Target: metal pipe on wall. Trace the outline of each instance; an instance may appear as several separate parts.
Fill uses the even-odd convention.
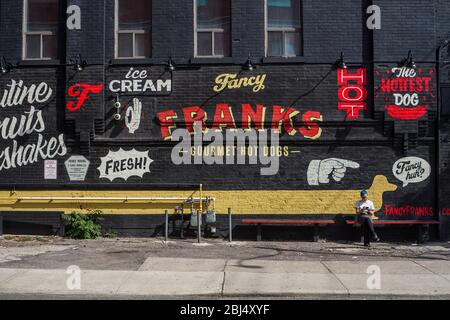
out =
[[[203,189],[202,191],[203,187],[202,189],[202,184],[200,184],[200,199],[203,199],[202,195]],[[200,212],[204,211],[201,209],[203,209],[202,206],[202,202],[204,201],[200,201]]]
[[[168,210],[165,210],[165,240],[167,243],[168,239],[168,225],[169,221]]]
[[[231,208],[228,208],[228,212],[229,228],[229,242],[232,242],[232,215]]]
[[[201,210],[198,210],[197,213],[197,231],[198,239],[198,243],[201,243],[201,220],[202,222],[201,214],[202,214]]]
[[[213,201],[217,200],[214,198],[203,198],[205,199],[197,198],[189,198],[167,197],[19,197],[15,199],[18,201],[62,201],[66,200],[79,201],[186,201],[184,202],[192,201],[200,203],[200,207],[202,207],[202,202],[210,199]]]
[[[183,239],[184,239],[184,228],[183,230],[184,222],[184,207],[182,207],[181,210],[181,217],[180,234],[180,238]]]
[[[436,72],[437,94],[437,117],[436,132],[435,136],[436,138],[435,153],[436,179],[435,186],[436,190],[435,195],[436,208],[438,219],[440,219],[440,159],[440,113],[441,115],[440,106],[441,93],[440,76],[440,55],[442,44],[437,47],[436,53],[436,60],[437,58],[436,67]],[[438,227],[438,238],[441,232]]]

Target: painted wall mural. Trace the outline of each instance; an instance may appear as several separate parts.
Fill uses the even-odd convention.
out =
[[[0,102],[0,107],[4,108],[7,107],[13,107],[22,105],[25,103],[29,104],[40,103],[42,104],[48,102],[53,93],[52,89],[47,83],[43,82],[36,84],[26,85],[23,80],[17,81],[12,78],[3,90]]]
[[[101,83],[96,85],[86,84],[75,84],[69,87],[68,92],[68,97],[77,98],[73,101],[69,101],[66,106],[68,111],[76,111],[80,109],[89,98],[90,94],[100,94],[103,89],[103,84]]]
[[[52,89],[47,83],[43,82],[36,84],[26,85],[24,81],[11,80],[3,91],[0,105],[5,116],[1,118],[0,127],[0,136],[2,140],[2,149],[0,152],[0,171],[13,169],[38,163],[42,160],[52,159],[60,156],[64,156],[67,152],[67,148],[64,139],[64,134],[53,136],[46,135],[46,123],[44,119],[44,111],[36,108],[35,105],[42,105],[48,103],[52,97],[53,93]]]
[[[384,213],[386,216],[401,217],[409,217],[413,216],[418,217],[434,217],[435,215],[433,207],[425,207],[407,206],[397,207],[393,205],[385,204],[384,207]]]
[[[346,172],[348,168],[356,169],[361,168],[359,164],[353,161],[349,160],[334,158],[322,160],[314,160],[310,162],[307,173],[308,179],[308,184],[312,186],[317,186],[320,184],[326,184],[330,183],[330,175],[334,181],[339,182],[345,177]]]
[[[134,149],[126,151],[121,148],[117,151],[109,151],[108,155],[102,158],[101,159],[101,164],[98,168],[100,175],[100,179],[104,178],[113,181],[116,179],[122,179],[126,181],[129,177],[135,176],[143,178],[144,174],[150,172],[150,164],[154,161],[148,157],[148,151],[144,152],[138,151]]]
[[[160,93],[166,94],[172,92],[172,79],[149,79],[149,72],[146,70],[139,70],[131,67],[125,75],[123,79],[115,79],[110,81],[108,87],[111,92],[117,94],[117,93],[124,94],[147,94]]]
[[[393,67],[378,68],[375,73],[378,79],[379,84],[375,88],[375,97],[384,100],[384,107],[390,117],[400,120],[417,120],[422,118],[426,115],[432,104],[435,104],[437,96],[436,87],[435,71],[434,67],[420,67],[417,69],[404,66],[400,67],[397,66]]]
[[[133,134],[139,129],[141,121],[142,109],[142,103],[139,99],[135,98],[133,100],[133,105],[128,107],[126,111],[125,123],[128,129],[130,134]]]
[[[265,89],[265,85],[264,85],[267,75],[263,74],[259,75],[246,77],[247,76],[242,76],[238,77],[238,74],[230,74],[227,73],[223,74],[219,74],[215,80],[215,84],[216,84],[213,88],[214,91],[219,93],[226,89],[230,90],[243,88],[250,87],[254,93],[258,92]]]
[[[287,203],[282,205],[285,208],[291,208],[287,212],[294,214],[311,214],[315,215],[326,214],[354,214],[354,203],[358,198],[360,189],[330,189],[326,190],[303,190],[281,191],[274,192],[272,191],[260,191],[257,193],[254,191],[242,191],[242,196],[247,199],[246,193],[252,194],[257,200],[265,204],[271,203],[275,206],[280,204],[280,200]],[[371,199],[374,203],[376,212],[382,208],[383,200],[383,194],[397,191],[397,186],[389,182],[387,178],[382,175],[374,176],[372,183],[368,185],[368,189]],[[246,202],[239,205],[240,212],[250,214],[255,211],[255,202]],[[269,214],[273,212],[273,208],[270,206],[261,207],[257,206],[257,213],[265,214]],[[212,191],[212,196],[219,197],[221,192]]]
[[[417,183],[421,182],[425,180],[430,176],[431,172],[431,167],[429,163],[425,160],[417,157],[406,157],[398,160],[393,166],[393,173],[396,178],[403,182],[403,187],[405,187],[411,183]]]
[[[169,84],[165,71],[158,67],[113,67],[107,70],[105,83],[93,79],[88,83],[79,82],[68,88],[65,99],[58,100],[57,85],[39,81],[11,80],[0,82],[3,93],[0,100],[0,133],[1,139],[0,172],[5,182],[19,180],[25,184],[64,184],[68,190],[56,190],[52,195],[98,197],[106,195],[126,196],[185,197],[194,191],[168,190],[167,185],[204,185],[205,195],[216,199],[215,208],[220,213],[226,213],[228,208],[240,214],[350,215],[354,213],[353,204],[359,197],[359,190],[368,188],[379,218],[431,218],[437,212],[424,210],[433,205],[434,189],[429,178],[433,173],[433,147],[419,143],[411,157],[403,157],[401,148],[386,143],[390,139],[374,124],[361,127],[355,122],[345,128],[331,126],[332,122],[362,118],[368,102],[367,74],[365,68],[336,70],[321,85],[315,86],[330,69],[321,66],[307,75],[300,65],[298,71],[280,66],[262,67],[252,73],[243,73],[233,67],[205,67],[200,70],[177,70]],[[261,165],[254,165],[247,161],[241,166],[239,162],[221,163],[191,162],[173,163],[171,156],[175,143],[171,139],[175,129],[184,129],[193,137],[195,122],[201,122],[203,131],[224,134],[226,130],[255,129],[258,133],[272,131],[280,133],[280,145],[266,145],[267,154],[278,158],[279,170],[272,176],[260,176]],[[100,207],[99,203],[43,203],[34,208],[12,201],[0,204],[0,209],[26,210],[47,207],[51,210],[70,212],[80,207]],[[162,204],[135,203],[127,206],[121,203],[108,204],[104,213],[140,213],[162,214]],[[89,152],[83,153],[76,135],[66,137],[62,124],[66,119],[83,122],[82,133],[91,136]],[[192,146],[187,152],[189,157],[216,152],[225,156],[230,148],[209,145]],[[257,152],[249,148],[235,149],[231,148],[230,155],[243,154],[249,158]],[[105,129],[103,134],[96,126],[104,111]],[[124,185],[124,190],[106,191],[101,189],[111,185]],[[37,189],[31,194],[46,196],[46,191]],[[423,80],[424,89],[427,83],[432,87],[432,81]],[[73,189],[80,186],[87,187],[83,190]],[[92,185],[96,191],[86,191]],[[5,193],[5,199],[14,197]]]
[[[338,75],[337,82],[340,87],[338,91],[339,102],[338,105],[338,109],[346,112],[346,119],[357,119],[361,117],[361,111],[365,110],[367,106],[366,102],[367,96],[367,90],[365,86],[367,83],[367,78],[366,69],[361,68],[352,73],[347,69],[338,69],[337,72]]]
[[[258,130],[262,130],[269,129],[288,134],[290,136],[299,135],[307,139],[315,140],[320,138],[322,130],[319,126],[319,123],[324,121],[323,117],[320,112],[310,111],[305,111],[301,117],[303,124],[299,129],[294,124],[294,118],[302,114],[297,109],[292,107],[274,106],[271,109],[272,118],[267,117],[267,108],[262,104],[257,104],[253,106],[249,104],[242,104],[240,109],[241,119],[237,119],[234,115],[235,109],[229,104],[224,103],[216,105],[214,110],[202,108],[197,106],[184,107],[180,113],[173,110],[162,111],[157,114],[161,129],[161,136],[163,140],[170,140],[172,131],[177,128],[177,122],[183,121],[181,127],[186,128],[191,132],[193,131],[193,124],[196,122],[202,122],[207,129],[213,129],[221,131],[225,129],[247,129],[254,128]],[[206,121],[211,118],[214,120],[208,125]]]

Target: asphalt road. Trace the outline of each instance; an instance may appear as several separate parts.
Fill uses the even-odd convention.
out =
[[[157,238],[126,238],[120,239],[74,240],[55,237],[5,236],[0,242],[0,300],[35,299],[79,299],[83,300],[112,299],[255,299],[450,299],[450,243],[438,242],[416,245],[412,243],[376,243],[369,249],[353,242],[227,242],[223,240],[207,240],[199,245],[194,239],[165,242]],[[83,273],[83,291],[72,293],[66,286],[68,266],[77,266]],[[381,268],[383,277],[383,289],[376,292],[366,288],[368,266],[377,265]]]
[[[220,259],[300,261],[337,261],[406,260],[413,259],[450,260],[450,243],[428,243],[424,245],[415,245],[411,243],[374,243],[371,249],[364,248],[360,243],[348,242],[264,242],[229,242],[217,239],[208,240],[201,244],[197,243],[195,239],[170,241],[166,244],[163,239],[151,238],[131,238],[84,240],[74,240],[55,237],[23,237],[5,236],[0,242],[0,268],[11,268],[62,269],[72,265],[78,265],[81,269],[102,270],[137,270],[148,257],[166,257]]]

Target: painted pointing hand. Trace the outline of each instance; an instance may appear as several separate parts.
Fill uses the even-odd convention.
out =
[[[139,128],[141,120],[142,104],[140,100],[134,97],[133,102],[133,106],[128,107],[127,111],[126,112],[125,122],[128,129],[131,134],[134,134]]]
[[[358,169],[360,166],[359,164],[353,161],[343,159],[335,158],[331,158],[323,160],[312,160],[308,168],[307,176],[309,185],[313,185],[317,186],[320,184],[326,184],[330,182],[330,174],[336,182],[340,182],[343,179],[348,168]]]

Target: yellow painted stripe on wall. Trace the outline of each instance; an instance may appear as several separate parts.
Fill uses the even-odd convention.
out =
[[[225,190],[205,190],[202,195],[215,198],[215,212],[226,215],[228,208],[232,208],[233,213],[242,214],[354,214],[354,203],[359,199],[359,190]],[[101,191],[51,190],[53,191],[17,191],[13,194],[9,191],[0,191],[0,211],[59,211],[68,214],[75,211],[80,212],[85,212],[89,209],[100,209],[106,214],[162,214],[166,208],[171,213],[175,206],[181,205],[182,201],[150,201],[90,200],[77,201],[69,200],[26,200],[18,201],[17,198],[24,197],[88,197],[93,198],[105,197],[109,198],[120,197],[171,197],[178,198],[199,197],[199,192],[185,191],[131,191],[127,190]],[[370,198],[374,203],[377,212],[382,206],[383,193],[397,190],[397,185],[389,183],[385,176],[375,176],[372,187],[368,189]],[[189,209],[191,204],[184,204],[184,208]]]

